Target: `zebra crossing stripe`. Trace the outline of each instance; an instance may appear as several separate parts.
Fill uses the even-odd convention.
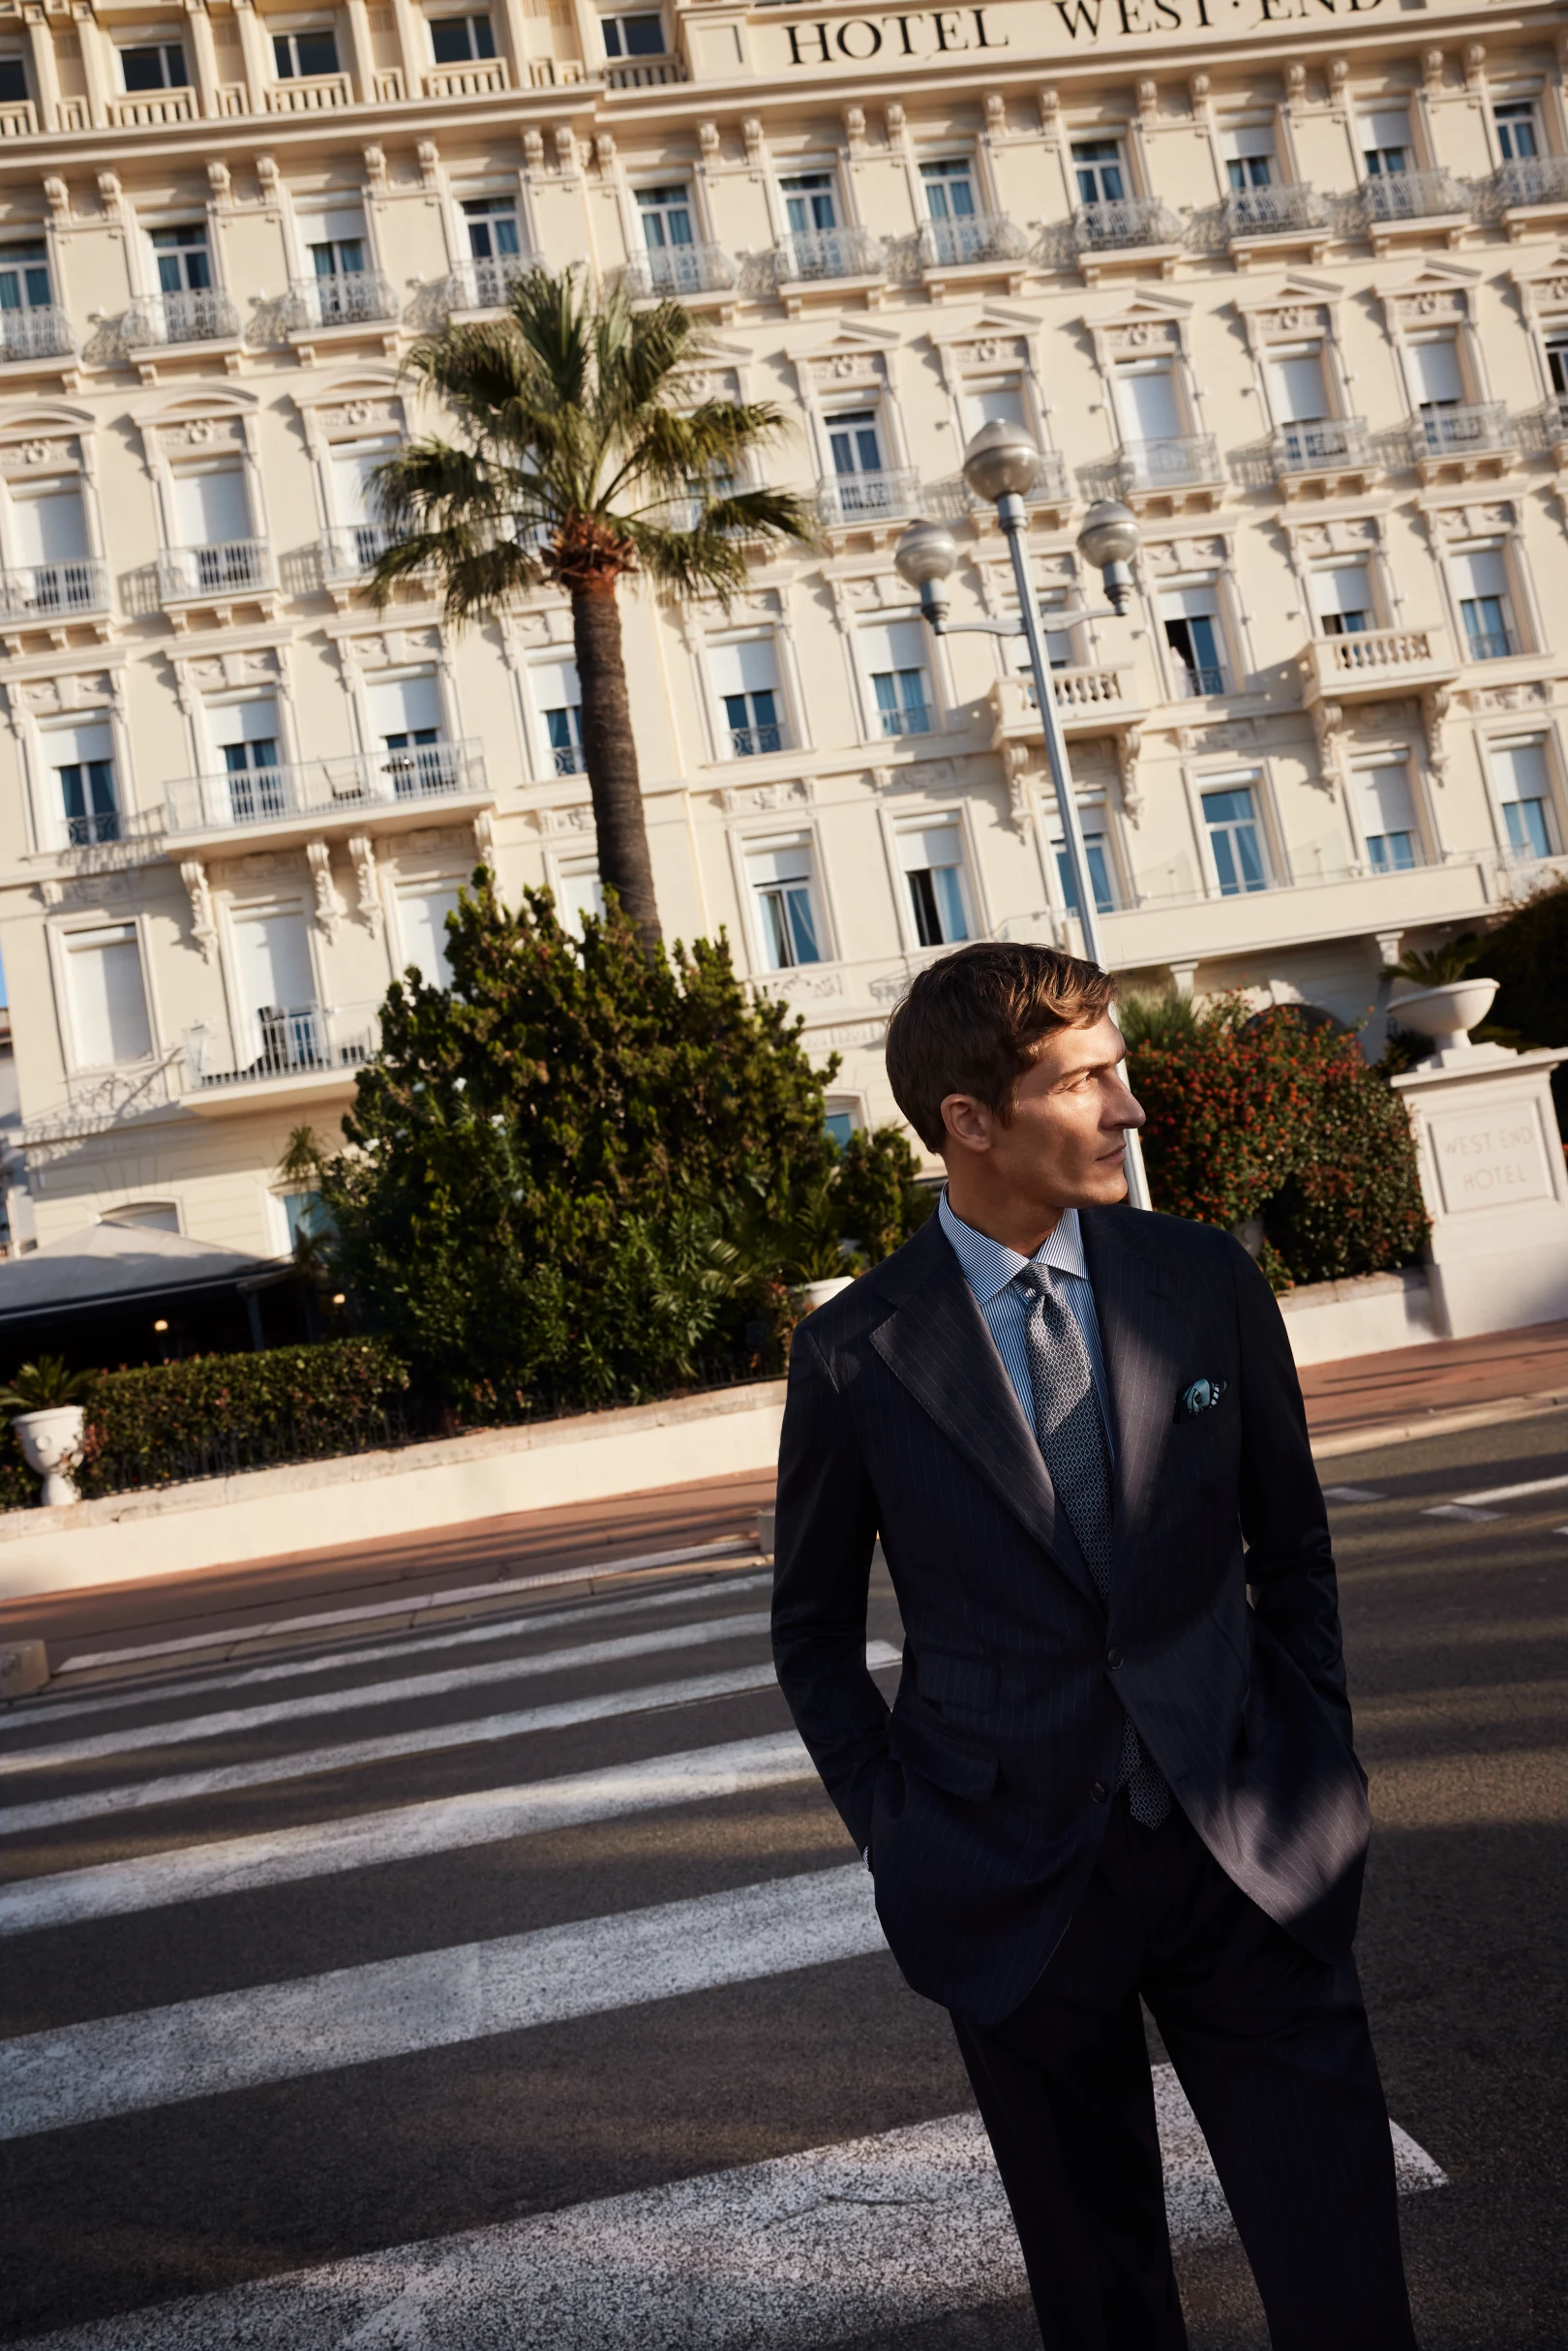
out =
[[[530,1784],[472,1792],[322,1824],[242,1836],[46,1876],[0,1888],[0,1936],[63,1926],[429,1855],[670,1806],[729,1797],[815,1777],[814,1768],[797,1733],[788,1732]]]
[[[766,1633],[769,1620],[767,1611],[752,1611],[684,1625],[663,1626],[599,1641],[338,1690],[260,1702],[248,1706],[160,1721],[32,1749],[0,1762],[0,1780],[112,1759],[135,1752],[249,1733],[282,1723],[335,1716],[408,1701],[419,1701],[528,1678],[609,1665]]]
[[[17,2139],[134,2112],[472,2041],[854,1957],[884,1947],[869,1873],[854,1863],[643,1909],[367,1964],[20,2036],[0,2045],[0,2139]]]
[[[965,2113],[435,2240],[368,2253],[38,2337],[39,2351],[211,2351],[214,2344],[245,2344],[249,2351],[346,2351],[374,2345],[434,2351],[599,2351],[630,2345],[648,2351],[820,2351],[821,2344],[893,2333],[1023,2296],[1027,2289],[1017,2240],[979,2116]],[[1153,2073],[1170,2234],[1179,2246],[1225,2238],[1232,2230],[1227,2207],[1193,2116],[1167,2064]],[[1440,2168],[1396,2125],[1393,2130],[1397,2179],[1403,2194],[1445,2185]]]

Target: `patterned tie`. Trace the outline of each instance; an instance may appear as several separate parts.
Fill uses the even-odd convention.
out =
[[[1113,1548],[1111,1465],[1103,1419],[1083,1331],[1048,1270],[1032,1262],[1014,1279],[1029,1307],[1026,1341],[1038,1439],[1057,1496],[1087,1561],[1097,1590],[1108,1609]],[[1117,1786],[1126,1785],[1131,1818],[1149,1828],[1159,1827],[1170,1810],[1170,1793],[1161,1774],[1144,1754],[1136,1731],[1125,1713]]]

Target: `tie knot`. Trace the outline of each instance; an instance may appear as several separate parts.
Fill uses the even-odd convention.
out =
[[[1034,1297],[1047,1298],[1054,1288],[1050,1270],[1032,1260],[1022,1267],[1014,1279],[1016,1286],[1027,1295]]]

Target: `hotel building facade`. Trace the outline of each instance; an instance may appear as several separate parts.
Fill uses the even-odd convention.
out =
[[[1075,940],[1033,695],[1011,638],[930,639],[891,563],[905,522],[939,514],[959,536],[954,620],[1013,610],[1004,540],[961,484],[963,443],[989,417],[1023,422],[1045,451],[1030,535],[1110,960],[1142,982],[1317,1003],[1353,1021],[1377,1005],[1379,966],[1568,868],[1568,139],[1561,12],[1527,0],[1004,0],[897,14],[718,0],[352,0],[304,9],[235,0],[0,0],[0,935],[14,1021],[16,1106],[7,1122],[15,1246],[109,1219],[275,1255],[299,1211],[274,1173],[292,1127],[336,1130],[394,973],[443,971],[444,917],[477,859],[583,909],[598,888],[565,600],[542,590],[495,622],[457,632],[417,586],[377,613],[364,585],[381,541],[368,472],[423,417],[399,366],[418,333],[494,310],[532,256],[688,301],[711,345],[690,395],[776,400],[793,422],[769,466],[820,513],[819,548],[759,562],[730,611],[627,591],[626,644],[660,908],[671,939],[727,929],[743,970],[803,1012],[813,1052],[842,1057],[829,1106],[840,1127],[893,1115],[880,1062],[886,1014],[923,957],[968,936]],[[1127,618],[1072,618],[1102,599],[1073,552],[1085,503],[1108,494],[1136,509],[1144,543]]]

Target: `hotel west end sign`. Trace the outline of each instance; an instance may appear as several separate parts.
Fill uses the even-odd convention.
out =
[[[1557,1319],[1568,1314],[1568,1175],[1551,1092],[1552,1071],[1568,1058],[1568,1048],[1515,1053],[1497,1046],[1470,1045],[1443,1051],[1393,1081],[1409,1108],[1416,1134],[1424,1196],[1432,1223],[1431,1250],[1432,1284],[1448,1335],[1459,1337]]]

